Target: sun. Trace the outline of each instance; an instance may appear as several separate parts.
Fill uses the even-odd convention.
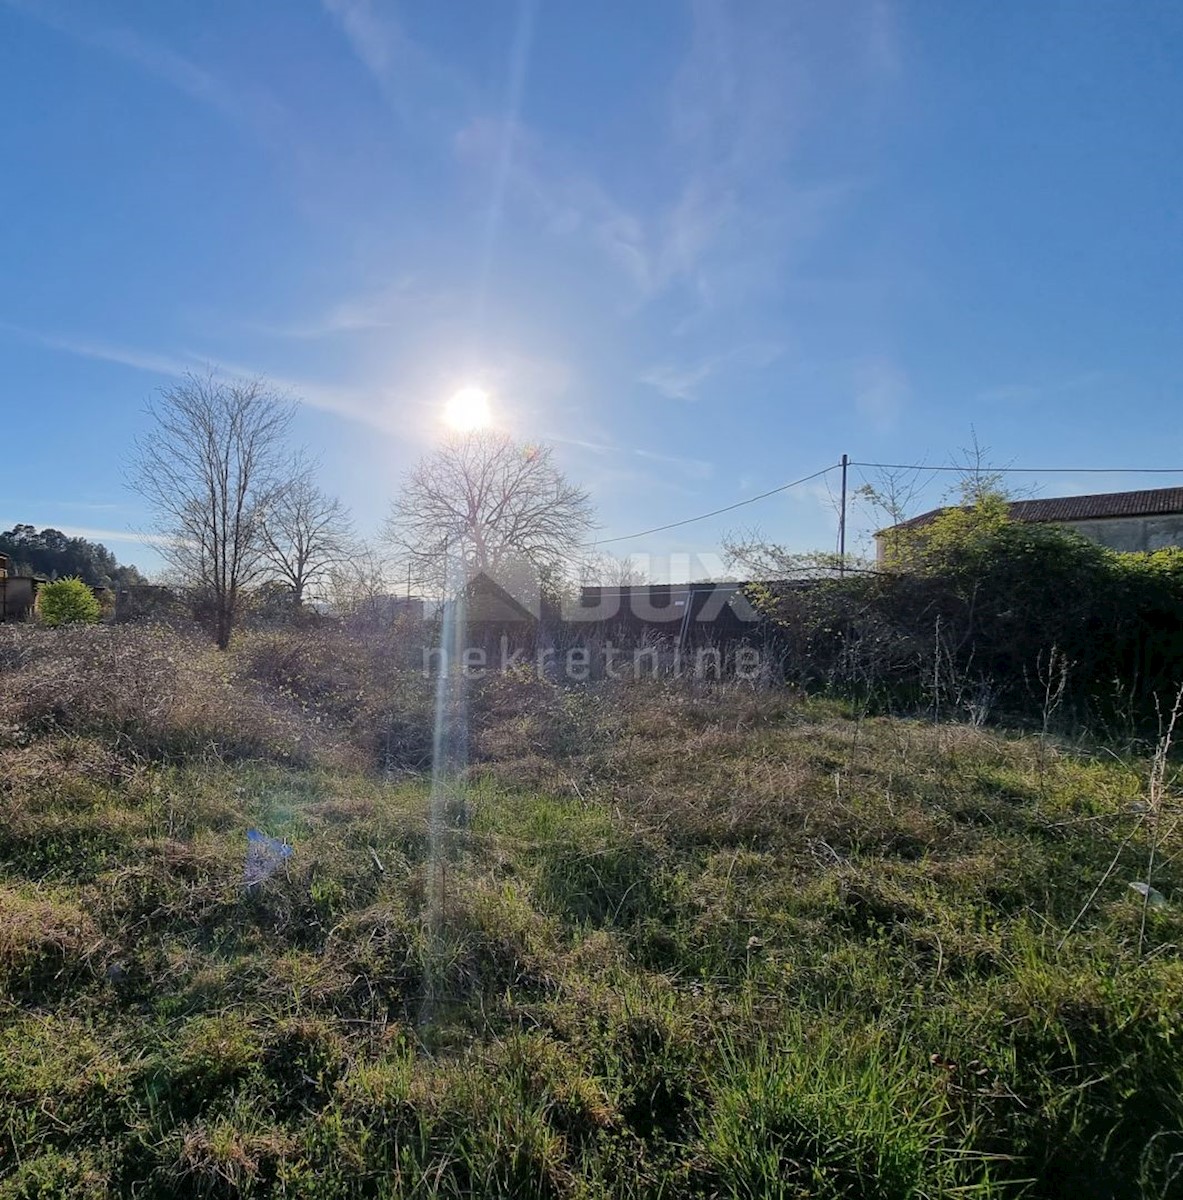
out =
[[[470,386],[458,390],[446,403],[443,416],[446,423],[457,432],[466,433],[474,432],[488,427],[492,421],[489,394],[481,388]]]

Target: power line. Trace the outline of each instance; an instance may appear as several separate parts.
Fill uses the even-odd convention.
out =
[[[582,544],[579,548],[593,550],[601,546],[622,542],[681,527],[717,516],[760,501],[825,475],[843,465],[835,462],[810,474],[759,494],[709,512],[626,535],[621,535]],[[1183,475],[1183,468],[1071,467],[993,467],[981,469],[985,475],[1017,473],[1040,474],[1166,474]],[[847,466],[885,470],[911,470],[925,472],[956,472],[962,474],[972,473],[972,467],[954,465],[904,464],[848,460]]]
[[[979,473],[984,475],[1015,473],[1052,474],[1056,473],[1077,474],[1170,474],[1183,475],[1183,468],[1052,467],[982,467]],[[913,470],[927,472],[941,471],[974,474],[975,468],[965,466],[947,465],[910,464],[865,462],[851,460],[849,466],[868,467],[887,470]]]
[[[594,549],[600,546],[633,539],[676,528],[707,519],[759,501],[810,481],[838,468],[840,464],[835,463],[805,476],[757,495],[703,514],[626,535],[611,537],[584,544],[581,548]]]

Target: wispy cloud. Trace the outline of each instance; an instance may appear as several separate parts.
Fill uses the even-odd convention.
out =
[[[291,398],[309,406],[370,427],[389,435],[397,435],[405,431],[405,399],[386,388],[334,384],[262,370],[251,364],[220,361],[217,367],[218,372],[240,379],[265,378],[275,389]]]
[[[811,481],[785,493],[788,504],[823,510],[827,513],[838,513],[840,506],[840,499],[829,482],[827,476],[817,480]]]
[[[984,405],[996,404],[1031,403],[1036,401],[1053,399],[1093,388],[1105,381],[1105,373],[1097,371],[1071,372],[1059,377],[1051,376],[1038,380],[994,385],[979,391],[975,399],[976,403]]]
[[[705,479],[713,476],[715,469],[714,464],[697,458],[675,455],[636,447],[622,446],[606,440],[596,441],[567,435],[551,430],[541,433],[542,440],[589,451],[598,456],[642,460],[648,462],[659,463],[674,467],[685,476],[695,479]],[[641,476],[631,473],[630,478],[654,479],[651,472]],[[627,473],[616,467],[622,478]]]
[[[6,322],[0,322],[0,329],[24,340],[49,349],[81,357],[129,367],[133,369],[168,377],[177,378],[200,368],[205,360],[197,356],[168,354],[132,348],[94,339],[34,331]]]
[[[247,327],[266,336],[298,340],[314,340],[328,337],[393,328],[405,319],[409,312],[419,316],[441,310],[451,297],[441,293],[429,294],[419,286],[413,276],[406,274],[385,287],[334,302],[319,312],[285,322],[257,323]]]
[[[707,311],[786,284],[799,256],[838,219],[862,186],[858,178],[819,178],[795,167],[802,141],[825,117],[833,76],[844,75],[843,85],[875,90],[889,83],[899,67],[899,52],[890,15],[874,0],[860,0],[846,20],[833,19],[831,11],[791,0],[754,0],[740,11],[724,0],[693,0],[691,43],[669,89],[670,138],[682,182],[663,222],[658,278],[687,285]]]
[[[645,370],[639,377],[639,381],[653,388],[670,399],[690,401],[697,398],[701,385],[709,378],[730,367],[760,369],[768,366],[783,354],[784,346],[774,342],[751,342],[725,353],[687,364],[659,364]]]
[[[869,64],[881,76],[891,80],[903,71],[903,53],[895,10],[890,0],[870,0],[867,9],[865,25],[866,33],[866,48]]]
[[[835,53],[846,56],[870,87],[887,83],[899,67],[890,15],[873,10],[878,0],[863,0],[867,19],[838,23],[815,21],[808,6],[781,0],[756,0],[740,14],[723,0],[699,0],[691,6],[692,30],[689,48],[669,87],[667,144],[661,147],[656,202],[643,207],[623,202],[599,179],[583,157],[525,127],[505,128],[505,121],[480,112],[465,123],[454,138],[458,157],[487,171],[510,137],[516,149],[506,191],[540,223],[546,235],[589,239],[628,281],[634,306],[673,290],[684,291],[699,308],[710,310],[785,284],[786,266],[832,224],[862,187],[857,179],[811,177],[791,171],[792,156],[816,109],[826,60]],[[832,36],[845,37],[850,44],[830,45]],[[846,32],[831,36],[831,24],[837,24]]]
[[[92,512],[113,512],[127,509],[127,505],[110,502],[101,503],[81,501],[32,499],[24,497],[19,499],[13,498],[0,498],[0,504],[21,505],[38,509],[53,508],[61,510]]]
[[[692,400],[696,398],[698,386],[713,372],[718,364],[718,359],[709,359],[694,365],[680,367],[668,364],[654,366],[648,369],[639,377],[641,382],[653,388],[668,398],[682,400]]]
[[[820,62],[836,52],[857,61],[864,76],[887,81],[899,67],[890,12],[877,0],[861,0],[859,12],[846,23],[811,19],[809,6],[789,0],[757,0],[740,15],[723,0],[696,0],[690,7],[692,27],[689,48],[669,87],[667,144],[660,148],[656,202],[640,205],[624,201],[598,177],[587,157],[521,123],[519,111],[532,25],[530,0],[523,0],[509,56],[509,90],[501,107],[408,34],[393,9],[370,0],[321,0],[406,130],[452,147],[458,160],[490,179],[490,226],[496,227],[504,204],[534,220],[546,236],[590,241],[627,283],[626,310],[674,288],[686,289],[697,305],[710,307],[749,295],[754,284],[775,286],[787,256],[808,243],[847,205],[858,184],[846,179],[793,178],[783,170],[803,127],[810,122]],[[830,46],[815,27],[841,26],[852,45]]]
[[[457,375],[422,379],[397,390],[381,383],[339,383],[296,376],[214,354],[185,351],[173,353],[130,347],[97,339],[28,330],[10,323],[0,322],[0,330],[49,350],[117,365],[174,380],[210,371],[228,379],[265,379],[276,391],[309,406],[358,423],[405,441],[429,443],[438,432],[438,406],[449,390],[469,380]],[[565,363],[503,350],[485,363],[479,381],[499,395],[513,398],[514,432],[522,437],[537,436],[543,415],[570,386],[571,372]]]
[[[259,369],[252,365],[230,362],[217,356],[192,352],[167,353],[128,347],[99,340],[30,331],[8,323],[0,323],[0,329],[48,349],[98,361],[106,362],[173,379],[210,370],[232,378],[249,379],[264,377],[278,390],[313,407],[371,426],[387,433],[398,433],[403,426],[400,419],[401,403],[382,389],[338,386],[313,380],[293,378]]]
[[[390,107],[408,129],[435,136],[455,128],[458,113],[475,107],[474,91],[463,77],[409,36],[391,5],[377,5],[370,0],[322,0],[323,8],[339,25],[353,52],[372,77]]]
[[[703,479],[711,477],[714,473],[714,465],[708,461],[694,458],[650,451],[642,449],[634,449],[631,453],[636,456],[649,461],[674,466],[692,478]]]
[[[214,109],[232,122],[239,122],[246,115],[242,97],[224,80],[165,46],[129,29],[94,30],[81,36],[86,41],[140,67],[190,98]]]
[[[455,132],[452,143],[458,161],[486,173],[500,170],[507,140],[514,146],[513,160],[504,166],[504,194],[538,223],[547,237],[585,239],[596,245],[641,295],[653,292],[657,267],[653,254],[650,235],[641,218],[617,202],[595,176],[554,142],[543,140],[533,131],[506,118],[475,115]]]
[[[283,112],[276,100],[256,84],[232,83],[161,42],[133,29],[98,25],[85,7],[65,11],[58,5],[49,1],[34,3],[30,0],[0,0],[2,4],[66,36],[130,63],[195,101],[214,110],[231,123],[247,127],[257,133],[263,133],[281,118]]]
[[[79,537],[106,544],[112,542],[121,544],[157,546],[170,545],[175,540],[165,535],[126,530],[119,530],[62,524],[51,521],[30,520],[25,522],[39,528],[53,528],[69,537]]]

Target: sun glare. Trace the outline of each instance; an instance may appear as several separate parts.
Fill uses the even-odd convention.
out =
[[[466,387],[456,392],[448,401],[444,410],[444,420],[453,429],[462,433],[472,432],[488,427],[492,420],[488,393],[478,387]]]

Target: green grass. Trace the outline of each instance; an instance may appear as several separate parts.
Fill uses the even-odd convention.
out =
[[[1183,1191],[1183,899],[1173,778],[1156,812],[1146,814],[1148,762],[976,729],[855,716],[835,706],[731,692],[702,697],[671,688],[578,694],[500,681],[495,694],[476,693],[466,816],[446,833],[442,874],[429,869],[428,781],[406,773],[393,783],[348,765],[289,766],[259,758],[128,756],[86,731],[11,733],[0,746],[0,1196],[750,1197],[1169,1196]],[[287,867],[257,889],[242,886],[247,829],[256,826],[294,845]],[[1145,913],[1127,883],[1142,876],[1156,824],[1156,886],[1172,903]]]

